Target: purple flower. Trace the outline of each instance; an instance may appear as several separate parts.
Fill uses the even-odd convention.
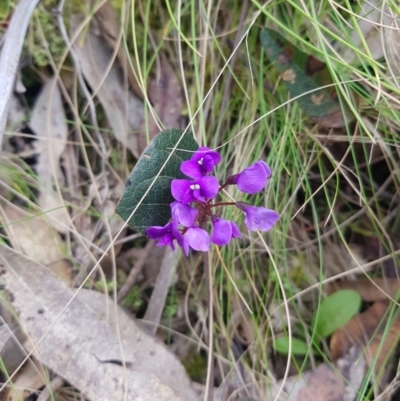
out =
[[[198,201],[204,203],[208,200],[214,198],[217,194],[219,190],[219,186],[218,181],[215,177],[211,176],[205,176],[200,179],[193,181],[178,179],[172,180],[171,187],[171,191],[174,198],[178,201],[185,205],[189,203],[194,201]]]
[[[252,165],[245,169],[241,172],[235,175],[229,177],[227,181],[229,185],[237,184],[239,190],[245,193],[252,194],[258,193],[266,186],[267,180],[271,175],[271,170],[267,163],[263,161],[259,160]]]
[[[193,208],[189,205],[185,205],[177,201],[170,204],[171,208],[172,220],[177,227],[180,223],[181,224],[186,227],[190,227],[193,225],[198,214],[198,210]]]
[[[235,206],[241,210],[245,213],[245,223],[250,231],[256,231],[258,230],[263,231],[267,231],[275,225],[279,218],[278,212],[263,207],[259,207],[253,206],[243,202],[236,202]]]
[[[183,248],[186,255],[188,257],[189,250],[189,246],[186,240],[179,231],[176,225],[172,221],[163,227],[159,226],[155,226],[149,227],[146,231],[146,235],[150,238],[158,241],[157,246],[163,246],[167,245],[171,247],[172,250],[175,250],[174,239],[177,240],[179,246]]]
[[[183,235],[188,244],[192,249],[205,252],[209,251],[210,247],[210,237],[208,233],[204,230],[198,227],[194,226],[188,229]]]
[[[191,159],[182,163],[180,168],[183,173],[188,176],[197,180],[201,179],[205,175],[213,171],[215,165],[219,163],[221,159],[221,157],[219,153],[207,147],[201,147],[194,153]]]
[[[216,217],[214,217],[212,221],[213,227],[213,233],[210,241],[220,246],[227,245],[231,239],[236,238],[242,238],[238,226],[234,222]]]

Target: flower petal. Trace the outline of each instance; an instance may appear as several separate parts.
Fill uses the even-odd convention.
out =
[[[203,172],[202,167],[196,160],[189,160],[181,163],[180,169],[182,173],[183,173],[189,177],[196,179],[200,179],[204,176]]]
[[[210,237],[208,233],[204,230],[198,227],[192,227],[187,230],[187,232],[183,235],[187,242],[188,244],[192,249],[205,252],[209,251],[210,247]]]
[[[260,230],[261,231],[267,231],[275,225],[279,218],[279,213],[273,210],[262,207],[253,206],[243,202],[236,202],[235,206],[244,212],[246,216],[245,219],[245,223],[249,230],[254,231]]]
[[[209,156],[213,159],[214,165],[218,164],[220,162],[221,158],[220,154],[218,152],[211,149],[207,147],[200,147],[193,155],[190,160],[198,161],[205,157],[205,156]]]
[[[244,170],[236,176],[235,182],[237,185],[239,190],[245,193],[254,194],[260,192],[265,186],[268,178],[271,172],[268,165],[262,161],[258,161]]]
[[[175,250],[174,244],[173,243],[174,237],[172,233],[166,233],[158,242],[156,245],[157,246],[171,246],[169,247],[173,250]]]
[[[171,192],[174,198],[184,204],[190,203],[190,202],[194,200],[190,187],[193,183],[193,181],[178,179],[174,179],[171,183]]]
[[[240,231],[238,227],[235,222],[230,221],[232,229],[232,238],[242,238]]]
[[[146,233],[146,234],[149,238],[157,240],[161,239],[164,235],[170,231],[171,231],[172,227],[172,223],[170,222],[171,223],[167,223],[167,225],[163,227],[159,226],[154,226],[147,228]]]
[[[173,220],[176,225],[181,224],[186,227],[190,227],[193,225],[198,214],[198,210],[193,208],[189,205],[180,203],[181,202],[175,202],[171,203],[171,212]]]
[[[219,186],[217,178],[212,176],[204,176],[199,182],[201,193],[204,198],[208,200],[212,199],[217,195],[219,190]]]
[[[212,221],[213,227],[213,233],[211,239],[212,242],[220,246],[227,245],[230,241],[232,238],[232,229],[231,222],[227,220],[217,218]]]
[[[255,163],[257,163],[261,164],[265,170],[267,178],[269,178],[272,174],[272,172],[268,164],[265,162],[261,160],[260,160]]]

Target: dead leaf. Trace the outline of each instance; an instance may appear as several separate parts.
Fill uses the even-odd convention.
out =
[[[351,401],[356,400],[358,391],[364,379],[365,367],[364,357],[360,356],[361,351],[360,347],[354,346],[340,359],[333,364],[329,363],[322,363],[315,369],[301,372],[299,375],[289,377],[283,381],[276,382],[264,379],[252,380],[252,382],[230,382],[234,387],[224,397],[220,390],[217,392],[218,398],[224,401],[237,401],[245,399],[254,399],[260,401],[268,400],[283,401]],[[278,396],[280,389],[282,390]],[[229,395],[229,399],[225,397]]]
[[[52,78],[46,82],[39,95],[36,100],[29,123],[29,126],[36,135],[37,139],[34,145],[37,155],[37,164],[35,168],[41,187],[40,186],[39,204],[53,226],[60,232],[65,234],[68,230],[70,220],[68,214],[64,201],[54,189],[55,181],[60,185],[65,181],[60,166],[60,160],[65,149],[68,133],[68,129],[65,111],[63,106],[61,93],[57,84],[56,78]]]
[[[38,392],[46,383],[47,375],[43,367],[40,363],[35,363],[31,360],[28,360],[17,374],[11,385],[5,395],[3,399],[9,401],[19,401],[27,399],[30,395]]]
[[[163,124],[166,129],[177,128],[181,128],[182,124],[181,113],[182,115],[183,101],[182,92],[180,83],[171,65],[164,54],[160,52],[160,65],[159,70],[156,71],[156,77],[150,81],[148,89],[148,95],[156,114]],[[150,116],[149,125],[150,139],[152,138],[160,131],[156,122],[152,116]]]
[[[354,281],[350,281],[336,282],[328,285],[326,290],[330,293],[343,289],[352,289],[358,292],[364,301],[369,302],[384,301],[388,300],[388,297],[394,298],[396,293],[400,288],[400,281],[396,278],[358,278]]]
[[[93,400],[104,401],[124,399],[124,393],[129,400],[146,401],[153,399],[164,401],[195,400],[195,396],[189,385],[189,381],[183,368],[167,350],[164,346],[149,337],[135,325],[133,321],[124,316],[122,311],[113,302],[111,313],[105,312],[110,317],[114,317],[118,312],[118,319],[108,323],[98,316],[93,309],[80,300],[78,295],[66,309],[65,307],[74,295],[49,269],[0,244],[0,274],[7,290],[10,294],[10,304],[18,314],[19,320],[29,335],[30,340],[25,342],[25,346],[29,351],[36,345],[35,354],[39,360]],[[102,298],[102,302],[96,305],[103,312],[106,304],[106,298]],[[121,339],[116,334],[116,322],[120,324]],[[44,339],[38,343],[44,335]]]
[[[2,91],[0,98],[0,149],[1,151],[3,136],[7,120],[9,106],[9,102],[15,83],[15,78],[19,70],[19,61],[26,33],[32,14],[39,0],[21,0],[13,11],[11,19],[9,23],[0,55],[0,86]]]
[[[66,282],[70,284],[72,268],[65,258],[65,255],[62,250],[64,245],[59,234],[51,225],[44,215],[33,215],[22,209],[10,204],[4,204],[0,210],[2,219],[5,225],[5,229],[14,249],[18,250],[30,258],[45,265]]]
[[[132,94],[128,89],[124,87],[121,77],[121,72],[116,62],[112,60],[112,52],[109,48],[105,40],[97,36],[90,29],[82,34],[74,45],[79,59],[83,74],[95,95],[99,100],[103,108],[107,118],[116,138],[137,158],[139,157],[137,138],[144,124],[143,107],[142,101]],[[82,22],[82,17],[71,16],[71,28],[73,34],[78,30]],[[80,48],[77,43],[81,43]]]
[[[381,10],[381,5],[380,1],[372,0],[362,2],[361,10],[357,13],[362,17],[358,21],[358,29],[353,29],[350,38],[352,44],[362,52],[367,54],[367,50],[364,47],[363,43],[366,42],[369,51],[375,61],[383,56],[380,28]],[[351,48],[346,47],[342,55],[343,59],[348,63],[351,63],[359,57]],[[341,52],[342,45],[338,45],[339,52]]]
[[[399,87],[398,83],[400,71],[400,40],[399,34],[400,22],[399,15],[392,8],[387,5],[382,6],[383,18],[383,24],[387,27],[382,27],[381,32],[381,42],[384,43],[385,52],[384,53],[388,68],[391,75],[394,83]],[[380,3],[378,7],[381,7]]]
[[[8,325],[4,324],[0,327],[0,354],[2,365],[6,371],[9,375],[13,373],[21,364],[26,356],[26,352],[23,348],[21,344],[25,340],[25,335],[20,328],[14,323]]]
[[[354,119],[350,109],[339,101],[338,94],[335,86],[325,87],[333,83],[331,75],[325,63],[312,56],[305,53],[296,47],[279,33],[269,28],[264,28],[261,34],[261,41],[268,58],[273,62],[292,97],[296,97],[296,100],[308,116],[316,123],[327,128],[337,128],[342,127]]]
[[[121,27],[115,10],[109,1],[105,1],[103,5],[98,10],[95,15],[95,19],[98,21],[98,25],[102,36],[105,40],[112,51],[114,51],[117,45],[118,47],[117,57],[123,70],[124,74],[128,79],[131,88],[137,97],[143,100],[143,92],[138,83],[134,73],[132,70],[132,65],[137,70],[137,65],[136,61],[132,55],[126,53],[125,47],[120,39],[121,35]],[[130,64],[128,61],[128,56],[130,60]]]
[[[330,345],[333,360],[335,360],[341,357],[352,347],[356,345],[360,346],[367,362],[371,364],[376,357],[375,372],[378,372],[384,366],[384,362],[394,349],[400,337],[400,320],[397,316],[392,322],[389,330],[385,336],[384,332],[388,323],[386,312],[388,311],[389,302],[376,302],[364,312],[354,318],[344,326],[333,334],[331,338]]]

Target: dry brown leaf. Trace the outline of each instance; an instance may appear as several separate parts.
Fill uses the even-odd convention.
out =
[[[387,334],[384,334],[388,320],[385,314],[388,310],[389,302],[376,302],[364,312],[354,318],[344,326],[333,334],[331,338],[330,345],[333,360],[335,360],[339,358],[355,345],[360,346],[366,359],[370,365],[376,357],[375,371],[378,372],[383,367],[386,360],[390,355],[397,343],[400,337],[400,321],[399,317],[395,318]]]
[[[0,327],[0,354],[2,365],[9,375],[13,373],[21,364],[25,358],[26,352],[23,348],[21,344],[25,340],[25,335],[19,327],[14,323],[8,325],[4,324]]]
[[[148,95],[156,114],[163,124],[166,129],[177,128],[181,128],[182,124],[181,113],[182,115],[183,101],[182,92],[180,83],[171,65],[164,54],[160,52],[160,66],[158,71],[157,69],[155,78],[149,83],[148,90]],[[153,138],[159,131],[158,125],[151,115],[149,117],[149,126],[150,138]]]
[[[376,0],[370,0],[362,3],[362,7],[358,14],[363,18],[358,20],[359,30],[355,29],[352,31],[351,38],[352,44],[363,52],[367,54],[367,51],[364,47],[363,43],[366,42],[369,51],[374,59],[377,60],[383,56],[382,44],[380,34],[381,2]],[[349,63],[353,62],[357,57],[356,53],[351,48],[346,47],[342,56],[345,61]]]
[[[351,281],[336,282],[327,286],[327,291],[331,293],[343,289],[353,289],[359,293],[364,301],[368,302],[385,301],[389,298],[393,298],[398,290],[400,289],[400,281],[396,278],[358,278],[357,280],[350,282]]]
[[[3,399],[9,401],[19,401],[27,399],[30,395],[39,392],[39,389],[43,387],[46,383],[47,377],[46,373],[43,367],[40,363],[35,363],[31,360],[28,360],[17,374],[15,378],[12,383],[12,386],[9,386],[8,390],[5,395]]]
[[[35,216],[22,209],[10,204],[4,204],[1,210],[1,218],[6,226],[5,227],[8,237],[14,248],[30,258],[45,265],[66,282],[70,284],[72,269],[62,250],[64,245],[59,234],[46,219],[44,215]]]
[[[15,79],[19,70],[19,61],[26,33],[32,14],[39,0],[21,0],[16,6],[14,10],[5,35],[0,57],[0,85],[1,89],[0,104],[0,150],[1,150],[4,131],[6,125],[9,106],[9,102],[15,83]]]
[[[125,87],[122,81],[120,68],[112,58],[112,52],[103,38],[96,36],[90,28],[89,31],[85,31],[74,45],[82,70],[84,76],[95,95],[99,100],[103,108],[109,123],[117,140],[121,142],[135,157],[139,157],[137,138],[144,124],[144,108],[142,102]],[[73,36],[80,27],[82,22],[82,17],[71,16],[71,28]],[[77,43],[81,44],[80,48]]]
[[[18,314],[19,320],[31,339],[24,344],[29,351],[36,344],[35,355],[39,360],[90,398],[97,401],[122,400],[126,391],[127,398],[139,401],[157,400],[162,401],[186,401],[195,400],[195,396],[189,385],[189,381],[183,368],[164,346],[149,337],[112,302],[110,313],[106,308],[106,297],[90,307],[79,299],[79,294],[66,309],[65,307],[74,295],[71,290],[46,267],[31,260],[0,244],[0,254],[1,276],[6,289],[10,294],[10,305]],[[93,311],[96,307],[110,317],[119,316],[109,324]],[[117,337],[115,325],[118,321],[121,337]],[[44,336],[43,342],[37,343]]]
[[[394,83],[398,86],[398,82],[400,73],[400,38],[399,34],[400,22],[399,15],[387,5],[382,8],[383,12],[383,24],[389,28],[383,27],[381,30],[381,39],[384,44],[385,52],[385,57],[388,67],[390,73],[392,77]]]
[[[65,111],[63,105],[61,93],[57,84],[56,78],[52,78],[46,82],[39,95],[36,100],[30,120],[29,125],[32,130],[36,135],[37,139],[34,146],[37,153],[37,164],[35,168],[39,181],[41,185],[39,199],[39,204],[54,227],[60,232],[65,234],[68,230],[69,222],[69,216],[64,201],[54,189],[54,183],[57,182],[62,186],[64,179],[60,166],[60,160],[65,149],[68,133],[68,129]]]
[[[131,88],[137,97],[143,100],[143,93],[132,70],[132,65],[137,70],[137,66],[136,61],[131,54],[127,55],[126,50],[121,40],[121,27],[115,10],[109,1],[106,1],[98,10],[94,17],[98,22],[98,24],[101,35],[106,41],[110,49],[114,51],[117,45],[118,47],[117,57],[125,75],[128,79]],[[127,62],[129,57],[131,63]]]
[[[315,370],[303,371],[300,375],[288,377],[285,381],[273,382],[267,381],[265,379],[250,382],[246,381],[246,384],[231,382],[232,389],[224,396],[219,390],[217,393],[219,400],[226,401],[240,401],[252,399],[259,401],[264,400],[287,401],[351,401],[356,400],[358,390],[363,381],[364,377],[365,362],[363,356],[360,357],[361,349],[356,346],[334,364],[326,363],[319,365]],[[282,390],[279,396],[277,395],[281,388]]]

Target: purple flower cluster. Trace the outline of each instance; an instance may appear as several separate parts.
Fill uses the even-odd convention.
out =
[[[181,171],[193,180],[176,179],[171,182],[171,192],[175,200],[171,205],[171,221],[163,227],[157,226],[149,227],[146,231],[147,236],[158,241],[157,246],[169,246],[174,250],[174,239],[188,257],[190,248],[205,252],[209,250],[211,243],[221,246],[226,245],[234,238],[242,238],[238,226],[232,221],[223,219],[213,213],[212,209],[219,206],[233,205],[240,209],[245,215],[245,225],[252,231],[266,231],[272,228],[279,218],[279,214],[275,211],[261,207],[257,207],[243,202],[219,202],[213,203],[214,198],[228,185],[236,185],[241,192],[252,194],[260,192],[266,185],[271,173],[269,166],[263,161],[258,161],[238,174],[230,176],[224,185],[220,186],[216,177],[211,175],[215,166],[222,160],[219,153],[206,147],[201,147],[193,155],[191,159],[182,163],[180,167]],[[202,227],[207,219],[211,220],[213,229],[211,237]]]

